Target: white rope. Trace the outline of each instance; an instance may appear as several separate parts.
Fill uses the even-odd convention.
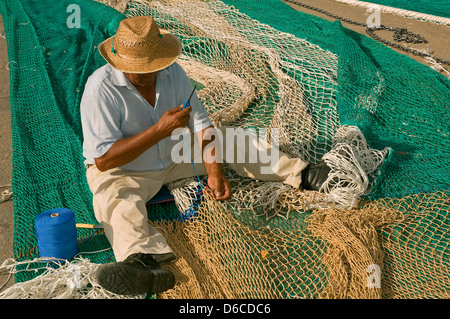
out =
[[[181,213],[183,213],[190,209],[194,203],[194,201],[199,200],[199,195],[195,193],[200,187],[199,183],[196,178],[184,178],[186,179],[177,180],[167,184],[167,187],[172,195],[174,196],[174,201],[176,206]]]
[[[441,65],[441,64],[431,57],[427,57],[426,56],[425,61],[430,67],[431,68],[436,71],[439,72],[445,73],[446,77],[450,79],[450,72]]]
[[[9,72],[9,65],[10,63],[14,63],[19,64],[15,61],[10,61],[6,64],[6,68]]]
[[[0,203],[2,203],[8,201],[10,199],[11,199],[13,193],[11,187],[11,185],[2,185],[4,186],[0,186],[0,188],[4,188],[7,187],[7,189],[3,190],[3,191],[0,195]]]
[[[328,178],[322,186],[321,191],[326,194],[328,200],[335,203],[342,208],[356,208],[362,195],[369,193],[374,182],[376,180],[378,169],[385,159],[389,152],[389,148],[386,148],[382,151],[370,149],[361,131],[356,126],[342,126],[337,132],[333,143],[333,147],[331,151],[324,155],[323,160],[332,168]]]
[[[126,296],[112,293],[102,288],[97,282],[95,278],[95,272],[100,265],[91,262],[87,259],[79,257],[75,258],[72,262],[44,257],[40,257],[32,260],[19,262],[9,259],[5,260],[0,269],[4,269],[11,274],[13,274],[24,271],[37,271],[45,269],[44,273],[28,281],[17,283],[0,293],[0,299],[143,299],[145,295]],[[30,268],[30,266],[37,263],[43,263],[45,266],[37,268]],[[16,268],[21,265],[26,265],[25,269],[19,270]]]
[[[253,180],[244,178],[232,187],[232,198],[224,204],[239,214],[244,211],[252,211],[267,218],[279,217],[288,218],[289,213],[312,209],[348,209],[357,208],[362,195],[368,194],[378,175],[380,165],[383,163],[390,150],[388,147],[383,150],[370,149],[361,131],[356,126],[343,126],[338,129],[333,140],[332,149],[327,153],[322,158],[331,169],[328,177],[319,192],[300,190],[280,182],[269,182]]]
[[[445,25],[450,26],[450,18],[442,17],[413,11],[396,8],[377,4],[361,1],[355,0],[334,0],[334,1],[350,5],[366,8],[371,8],[376,10],[380,10],[381,12],[399,15],[404,17],[411,18],[419,20],[424,20],[428,22],[431,22]]]

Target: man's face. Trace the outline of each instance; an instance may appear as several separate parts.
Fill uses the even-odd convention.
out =
[[[132,84],[139,87],[145,87],[143,88],[149,87],[155,83],[156,81],[157,76],[158,72],[154,72],[150,73],[140,74],[124,73],[125,75]]]

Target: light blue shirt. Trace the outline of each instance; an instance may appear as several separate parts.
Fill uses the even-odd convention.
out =
[[[156,98],[154,107],[147,102],[122,72],[115,69],[108,64],[95,71],[87,80],[80,107],[82,126],[84,139],[83,146],[83,155],[85,159],[85,164],[95,164],[94,159],[103,156],[115,142],[135,135],[156,124],[165,112],[184,103],[189,97],[193,89],[193,85],[184,70],[175,62],[167,68],[158,72],[156,86]],[[173,163],[171,156],[172,147],[181,141],[173,139],[169,136],[150,148],[133,161],[120,168],[135,171],[143,171],[162,170]],[[194,133],[212,125],[206,110],[195,92],[191,99],[192,110],[188,127]]]

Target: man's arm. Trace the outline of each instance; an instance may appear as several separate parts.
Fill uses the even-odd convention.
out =
[[[202,151],[204,165],[205,165],[208,177],[208,185],[212,192],[216,200],[222,201],[230,198],[231,194],[231,188],[229,183],[223,174],[221,161],[217,161],[217,159],[221,158],[222,145],[219,146],[219,140],[213,144],[220,148],[210,147],[208,149],[208,145],[215,140],[215,129],[212,125],[196,133],[197,140],[200,144]]]
[[[148,149],[156,144],[163,139],[171,135],[173,130],[177,128],[186,126],[190,118],[189,114],[192,110],[190,106],[182,111],[182,105],[165,112],[164,114],[157,123],[135,136],[116,141],[105,154],[100,157],[94,159],[97,168],[101,171],[105,171],[112,168],[124,165],[132,161],[138,157]]]

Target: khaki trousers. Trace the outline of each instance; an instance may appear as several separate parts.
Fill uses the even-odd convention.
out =
[[[129,171],[117,168],[102,172],[93,165],[88,168],[86,174],[88,183],[93,195],[93,206],[96,219],[100,222],[111,245],[117,261],[122,261],[134,253],[142,253],[159,254],[174,253],[172,249],[168,244],[162,234],[148,223],[146,202],[155,196],[163,185],[179,179],[195,176],[195,172],[192,163],[183,163],[173,164],[161,171]],[[306,167],[307,163],[298,158],[292,158],[281,152],[277,155],[277,160],[264,165],[258,162],[252,163],[236,160],[237,156],[244,154],[249,155],[249,147],[244,147],[235,141],[225,138],[222,144],[227,146],[225,151],[234,146],[234,160],[229,158],[227,164],[241,176],[267,181],[278,181],[298,188],[301,182],[301,171]],[[249,142],[257,145],[257,149],[272,150],[271,146],[254,135]],[[201,163],[195,163],[195,168],[199,176],[206,175],[205,165]],[[193,158],[201,154],[192,152]],[[245,138],[249,139],[249,135],[236,138]],[[222,133],[226,128],[221,128]],[[260,168],[265,166],[264,171]]]

